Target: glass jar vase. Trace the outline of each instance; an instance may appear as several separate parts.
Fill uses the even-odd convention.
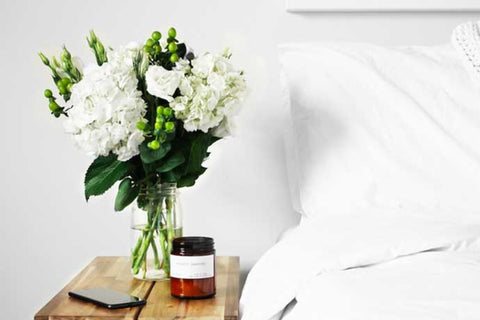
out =
[[[131,270],[134,277],[138,279],[147,280],[161,280],[170,278],[170,254],[172,247],[172,242],[174,238],[182,236],[182,219],[178,197],[177,188],[175,183],[165,183],[149,187],[142,188],[136,202],[133,206],[133,210],[131,228]]]

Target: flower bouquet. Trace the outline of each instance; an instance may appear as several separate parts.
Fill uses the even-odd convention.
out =
[[[115,201],[115,211],[121,211],[136,200],[135,206],[142,214],[143,222],[133,226],[139,232],[131,251],[131,268],[135,277],[146,279],[169,278],[169,255],[173,238],[183,233],[176,210],[176,189],[194,185],[197,178],[207,170],[202,164],[209,154],[208,147],[230,133],[233,117],[237,112],[246,91],[246,83],[242,72],[235,69],[230,60],[231,55],[227,49],[221,54],[206,53],[196,56],[185,44],[178,41],[175,28],[170,28],[164,41],[160,32],[155,31],[144,45],[130,44],[114,49],[106,48],[92,30],[87,40],[97,61],[83,69],[64,46],[59,58],[48,59],[43,53],[39,54],[42,61],[50,70],[58,91],[59,98],[49,89],[44,91],[51,113],[56,117],[65,116],[64,127],[78,147],[95,158],[85,174],[85,197],[99,196],[120,180]]]

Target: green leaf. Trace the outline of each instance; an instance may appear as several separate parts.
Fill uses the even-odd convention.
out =
[[[170,150],[172,145],[168,142],[167,142],[160,144],[160,145],[159,149],[155,150],[148,148],[147,144],[148,143],[144,142],[140,145],[140,156],[143,162],[149,164],[162,159]]]
[[[186,170],[186,174],[194,174],[202,169],[202,164],[207,155],[207,150],[210,144],[211,135],[202,133],[193,138],[191,146]]]
[[[187,51],[186,46],[184,43],[179,43],[177,46],[177,51],[175,52],[179,55],[177,56],[184,58]]]
[[[85,176],[85,196],[87,201],[91,195],[101,195],[111,187],[117,181],[125,177],[128,173],[129,166],[127,162],[118,161],[114,155],[107,156],[100,156],[92,162]]]
[[[185,162],[185,158],[182,152],[178,151],[174,153],[174,154],[167,158],[163,164],[156,168],[156,171],[160,173],[164,173],[169,171],[177,167],[183,163]]]
[[[136,199],[139,193],[140,188],[134,185],[132,180],[129,178],[125,178],[119,185],[118,192],[116,196],[115,203],[115,211],[121,211],[130,204]]]
[[[209,144],[210,146],[212,145],[216,142],[222,139],[223,138],[212,136],[211,135]]]
[[[203,174],[206,170],[207,168],[202,167],[195,173],[189,174],[180,178],[177,182],[177,186],[178,188],[185,187],[189,187],[194,185],[199,176]]]

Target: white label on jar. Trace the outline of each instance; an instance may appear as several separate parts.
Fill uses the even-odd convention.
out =
[[[175,278],[186,279],[196,279],[209,278],[214,277],[214,255],[200,256],[180,256],[172,254],[170,258],[170,273],[171,277]]]

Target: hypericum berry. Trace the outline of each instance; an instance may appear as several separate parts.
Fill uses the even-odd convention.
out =
[[[166,117],[170,117],[172,115],[173,111],[171,108],[168,107],[164,108],[163,113],[163,115]]]
[[[172,63],[176,63],[179,59],[178,55],[176,54],[178,53],[174,53],[170,56],[170,60]]]
[[[164,108],[162,106],[158,106],[156,110],[157,114],[157,115],[161,115],[163,112]]]
[[[144,131],[146,127],[146,123],[142,121],[139,121],[139,123],[138,121],[136,125],[137,129],[138,129],[142,131]]]
[[[173,53],[174,52],[176,52],[178,48],[176,43],[175,42],[171,42],[170,44],[169,42],[168,49],[169,51]]]
[[[150,142],[150,148],[154,150],[155,150],[159,149],[160,145],[158,141],[156,140],[154,140]]]
[[[70,92],[71,92],[71,89],[73,85],[74,84],[70,83],[66,86],[67,91]]]
[[[58,109],[59,107],[59,106],[55,101],[51,101],[49,104],[49,109],[52,111],[54,111]]]
[[[68,92],[66,87],[62,84],[62,85],[58,87],[60,94],[64,95],[65,94]]]
[[[175,124],[172,122],[166,122],[165,125],[165,130],[168,132],[173,132],[175,128]]]
[[[160,130],[161,128],[161,123],[160,122],[156,122],[154,126],[155,128],[155,130]]]
[[[161,39],[161,33],[158,31],[154,31],[152,34],[152,39],[157,41]]]
[[[147,46],[145,47],[152,47],[154,45],[154,41],[151,39],[149,39],[147,40],[145,45]]]
[[[65,77],[66,78],[63,78],[59,81],[65,86],[66,86],[71,83],[71,80],[70,79]]]
[[[161,53],[161,49],[160,45],[156,44],[153,46],[153,48],[154,50],[156,54],[157,54]]]
[[[51,98],[53,95],[52,91],[50,89],[46,89],[44,92],[44,96],[47,98]]]
[[[171,38],[175,38],[177,34],[176,31],[176,29],[172,27],[168,30],[168,36]]]

